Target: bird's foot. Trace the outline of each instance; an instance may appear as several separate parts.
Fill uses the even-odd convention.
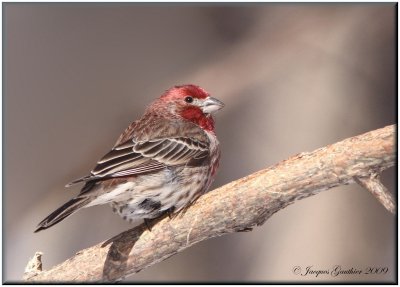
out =
[[[144,221],[145,227],[146,225],[147,230],[151,232],[152,224],[151,225],[151,220],[150,219],[146,219],[145,217]]]

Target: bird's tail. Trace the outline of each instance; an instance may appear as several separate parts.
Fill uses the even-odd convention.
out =
[[[48,228],[56,224],[75,212],[82,207],[88,204],[91,199],[88,197],[77,197],[72,199],[63,205],[53,212],[43,220],[39,223],[37,229],[34,231],[35,233]]]

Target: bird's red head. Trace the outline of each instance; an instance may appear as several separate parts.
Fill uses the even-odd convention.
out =
[[[185,85],[175,86],[167,90],[161,97],[161,98],[168,99],[183,99],[187,96],[191,96],[194,98],[200,99],[204,99],[208,97],[209,95],[205,90],[198,86],[191,84],[187,84],[189,85]]]
[[[158,99],[153,103],[151,107],[155,107],[162,110],[172,116],[182,118],[198,125],[208,131],[214,131],[214,121],[211,114],[221,109],[224,105],[222,102],[210,96],[205,90],[198,86],[190,84],[188,85],[174,86],[168,90]]]

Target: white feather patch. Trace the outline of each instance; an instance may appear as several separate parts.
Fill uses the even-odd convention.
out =
[[[127,182],[117,186],[113,189],[110,191],[99,196],[87,205],[84,207],[94,206],[96,205],[109,203],[113,201],[118,201],[118,198],[123,197],[122,194],[127,192],[129,189],[133,189],[134,188],[136,184],[133,182]]]

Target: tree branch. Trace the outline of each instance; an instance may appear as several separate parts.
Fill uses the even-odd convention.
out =
[[[379,178],[379,174],[374,172],[368,177],[354,177],[355,181],[363,187],[372,193],[383,206],[389,211],[394,214],[395,212],[395,201],[393,196],[381,182]]]
[[[192,206],[174,218],[162,218],[149,232],[143,224],[120,234],[112,239],[81,251],[71,258],[47,271],[31,270],[25,275],[25,280],[42,281],[116,281],[166,259],[198,242],[228,233],[251,230],[254,226],[263,224],[271,215],[296,201],[313,195],[336,186],[357,182],[368,189],[391,212],[395,212],[394,198],[379,181],[376,175],[395,164],[394,138],[395,124],[321,148],[309,153],[301,153],[275,165],[228,184],[204,195]]]

